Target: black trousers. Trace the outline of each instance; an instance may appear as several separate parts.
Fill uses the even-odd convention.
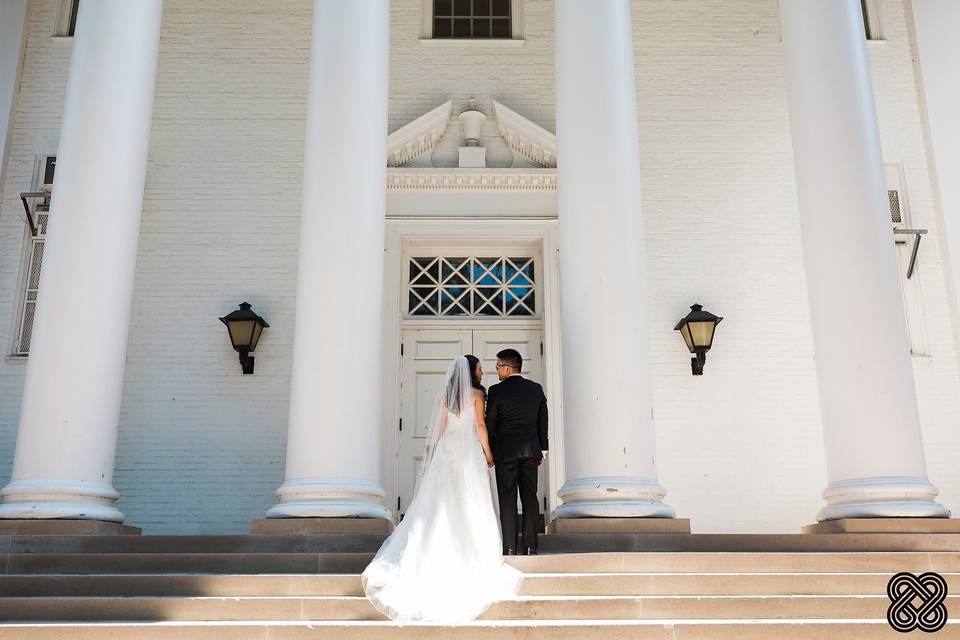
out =
[[[539,513],[539,506],[537,496],[537,483],[539,458],[533,457],[507,458],[496,463],[495,471],[500,509],[501,530],[504,550],[508,548],[516,550],[517,535],[516,526],[518,488],[523,511],[522,528],[522,545],[520,549],[537,548],[537,517]]]

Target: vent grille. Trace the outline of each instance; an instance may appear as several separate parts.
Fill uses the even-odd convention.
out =
[[[888,196],[891,219],[894,225],[902,225],[903,223],[899,191],[897,190],[888,190]]]

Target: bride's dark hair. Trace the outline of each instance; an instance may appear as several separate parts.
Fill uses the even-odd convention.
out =
[[[481,383],[481,379],[476,376],[476,367],[480,360],[474,355],[469,354],[465,356],[468,362],[470,371],[472,387],[481,390],[486,397],[486,392],[485,388]]]

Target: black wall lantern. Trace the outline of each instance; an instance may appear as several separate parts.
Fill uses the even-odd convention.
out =
[[[690,352],[696,355],[691,359],[692,375],[702,375],[705,362],[705,354],[711,348],[716,326],[723,318],[704,310],[700,304],[695,304],[690,307],[691,311],[676,325],[675,330],[679,330]]]
[[[233,348],[238,351],[243,373],[251,375],[254,371],[254,358],[248,354],[255,350],[261,335],[263,328],[269,327],[265,320],[251,309],[251,305],[243,301],[239,306],[240,308],[223,317],[219,318],[227,327]]]

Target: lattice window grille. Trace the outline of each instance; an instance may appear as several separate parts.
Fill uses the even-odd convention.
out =
[[[428,256],[411,258],[409,263],[408,298],[408,313],[413,316],[456,317],[479,317],[490,316],[511,317],[536,315],[536,287],[534,257],[458,257]]]

